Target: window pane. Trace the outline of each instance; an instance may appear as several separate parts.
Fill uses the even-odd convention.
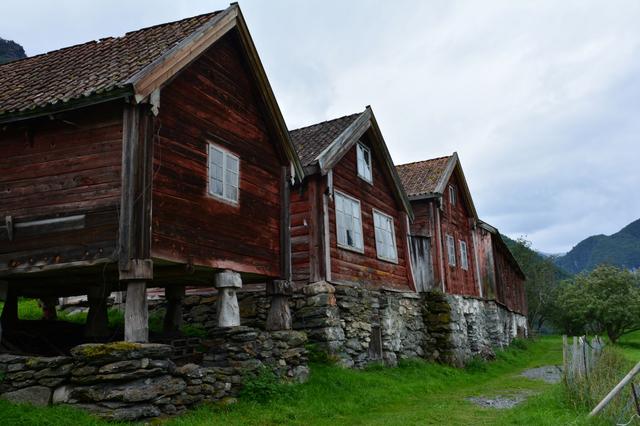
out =
[[[223,194],[223,188],[222,181],[220,180],[212,180],[212,191],[214,194],[222,196]]]
[[[227,160],[227,167],[229,170],[237,173],[238,171],[239,163],[238,159],[233,156],[229,155],[226,156]]]

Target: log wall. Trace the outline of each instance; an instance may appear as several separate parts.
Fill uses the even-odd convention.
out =
[[[152,256],[164,260],[218,268],[228,268],[241,272],[277,277],[280,273],[280,252],[281,166],[288,164],[282,161],[269,134],[260,98],[235,36],[232,32],[221,39],[185,70],[161,92],[160,127],[154,151]],[[207,142],[215,143],[240,157],[240,193],[238,206],[225,202],[208,194]]]
[[[9,125],[0,131],[0,144],[3,154],[0,158],[0,217],[11,216],[15,225],[13,241],[9,241],[6,230],[0,231],[0,272],[9,273],[37,270],[42,267],[77,262],[90,263],[115,256],[118,232],[118,207],[120,200],[122,140],[122,105],[114,102],[57,115],[53,118],[36,119]],[[84,214],[84,224],[76,229],[64,231],[31,232],[16,225],[20,223],[64,217]]]
[[[331,264],[331,280],[337,282],[357,283],[366,286],[378,287],[383,286],[401,289],[411,289],[407,259],[406,221],[402,213],[401,207],[394,197],[391,184],[382,170],[383,164],[377,157],[372,148],[373,185],[367,182],[357,176],[356,153],[356,145],[343,156],[343,157],[333,169],[333,184],[335,189],[359,200],[361,205],[364,247],[364,254],[337,247],[335,207],[333,200],[328,204]],[[398,258],[397,263],[384,261],[377,258],[373,220],[373,208],[393,217]],[[366,145],[371,146],[365,134],[364,141]]]

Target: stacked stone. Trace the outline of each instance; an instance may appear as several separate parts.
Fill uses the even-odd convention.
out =
[[[205,294],[189,295],[184,298],[182,303],[183,317],[184,324],[198,325],[208,331],[218,328],[217,317],[217,307],[218,297],[216,292],[210,294]],[[237,295],[241,319],[242,324],[253,327],[264,328],[270,305],[268,296],[263,292],[248,292],[239,291]],[[150,301],[149,309],[151,313],[163,314],[165,307],[165,302],[162,298],[161,300]]]
[[[72,349],[73,367],[67,384],[56,389],[51,400],[55,404],[62,403],[71,404],[109,420],[135,420],[179,413],[196,404],[205,400],[219,399],[225,396],[230,388],[230,384],[218,379],[214,370],[190,364],[178,368],[169,358],[172,351],[171,346],[158,344],[141,344],[118,342],[107,344],[85,344]]]
[[[308,333],[310,340],[322,350],[336,357],[342,366],[360,368],[373,361],[383,360],[387,365],[395,365],[398,359],[422,356],[425,330],[422,314],[422,302],[420,296],[412,293],[403,293],[341,285],[334,285],[324,282],[317,282],[303,288],[303,294],[294,298],[294,328],[304,330]]]
[[[203,364],[215,371],[216,375],[231,384],[230,390],[233,395],[241,388],[241,383],[246,376],[258,373],[260,369],[267,368],[274,372],[279,378],[299,382],[305,382],[309,373],[307,365],[307,353],[304,345],[307,340],[306,333],[291,330],[275,331],[269,332],[245,326],[238,327],[218,328],[210,333],[210,339],[203,341],[206,351],[203,357]]]
[[[294,297],[293,328],[305,331],[311,341],[318,345],[319,349],[333,355],[340,354],[344,345],[345,337],[336,303],[335,288],[327,282],[321,281],[303,287],[303,298]]]
[[[427,332],[425,340],[425,350],[426,358],[435,361],[449,363],[455,360],[454,349],[451,338],[452,331],[451,326],[452,319],[451,314],[451,308],[444,294],[437,292],[429,292],[424,295],[425,305],[423,312],[423,317]]]
[[[411,293],[384,293],[385,305],[382,310],[382,336],[385,364],[390,365],[396,365],[398,359],[419,358],[424,356],[424,343],[426,336],[426,329],[423,318],[422,311],[423,302],[419,295]]]
[[[30,403],[36,405],[48,405],[55,389],[62,384],[67,381],[73,366],[73,358],[64,356],[52,357],[39,357],[5,354],[0,354],[0,390],[1,398],[18,403]]]

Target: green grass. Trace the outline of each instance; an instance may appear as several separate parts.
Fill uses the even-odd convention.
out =
[[[20,299],[18,305],[18,318],[24,320],[38,320],[42,319],[42,310],[36,299]],[[79,324],[86,324],[87,312],[69,313],[62,311],[58,311],[57,316],[58,320]],[[108,309],[108,316],[109,328],[124,328],[124,312],[117,309]],[[160,310],[152,313],[149,318],[149,330],[156,333],[162,332],[163,324],[164,311]],[[181,329],[182,333],[187,336],[194,337],[206,337],[206,330],[198,325],[186,324]],[[0,301],[0,313],[5,305]]]
[[[475,361],[465,370],[419,361],[402,362],[398,368],[384,368],[373,366],[363,371],[349,370],[323,363],[313,363],[310,380],[304,385],[278,385],[276,392],[271,392],[271,384],[263,383],[273,396],[267,401],[249,395],[233,405],[211,404],[202,406],[183,415],[166,421],[166,426],[223,425],[337,425],[341,424],[372,425],[589,425],[605,424],[600,420],[591,423],[586,420],[587,409],[573,407],[568,403],[561,385],[552,385],[522,377],[520,373],[527,368],[561,364],[561,337],[548,336],[497,353],[497,360],[487,363]],[[86,425],[107,424],[67,407],[39,408],[13,405],[0,401],[0,417],[9,425]],[[533,395],[513,409],[498,410],[479,407],[467,401],[467,397],[517,394],[526,391]],[[640,360],[640,331],[621,338],[619,348],[629,360]],[[27,315],[38,307],[20,305]],[[122,321],[116,314],[110,314],[110,322]]]

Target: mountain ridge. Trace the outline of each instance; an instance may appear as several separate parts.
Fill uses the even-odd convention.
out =
[[[599,234],[590,236],[579,242],[566,254],[555,258],[556,265],[573,274],[585,271],[589,271],[601,264],[608,264],[627,269],[640,269],[640,218],[623,227],[620,231],[610,235]]]

